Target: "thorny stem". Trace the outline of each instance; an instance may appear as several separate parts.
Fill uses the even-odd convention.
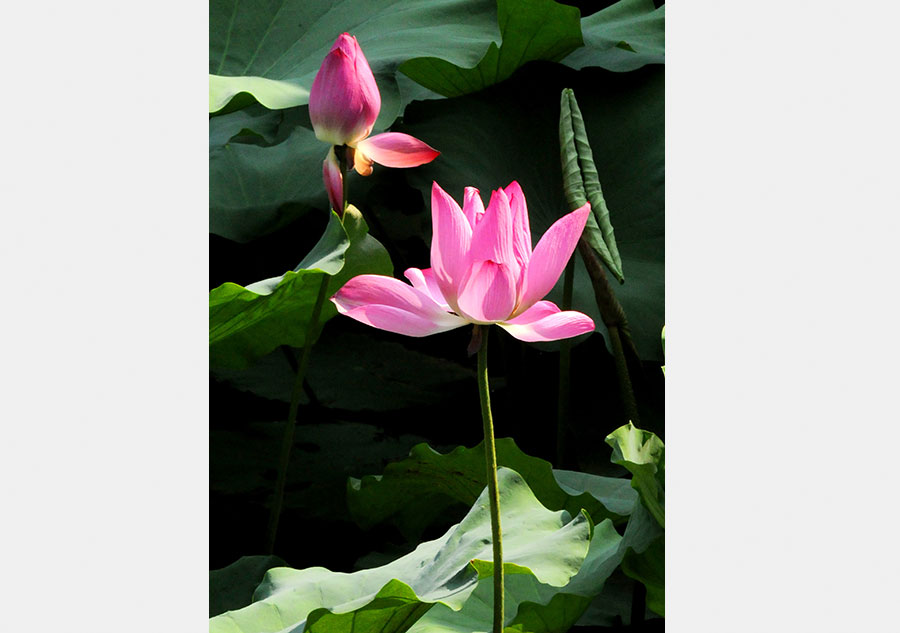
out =
[[[476,329],[481,329],[481,344],[478,350],[478,383],[483,423],[486,470],[490,503],[490,509],[493,555],[493,633],[502,633],[504,621],[504,583],[502,557],[502,548],[496,454],[493,425],[490,404],[487,364],[488,331],[489,325],[475,325]]]

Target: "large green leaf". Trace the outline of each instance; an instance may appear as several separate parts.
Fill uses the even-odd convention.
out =
[[[538,582],[532,577],[507,577],[505,585],[505,600],[506,632],[528,633],[565,633],[578,621],[593,599],[603,592],[606,582],[625,559],[640,560],[661,538],[662,530],[640,505],[630,518],[623,537],[617,533],[608,519],[596,525],[587,556],[577,574],[563,587],[552,587]],[[456,613],[441,605],[436,605],[411,628],[409,633],[487,633],[491,631],[492,611],[491,584],[489,578],[484,578],[460,611]],[[641,571],[658,580],[658,567],[651,570],[642,567]]]
[[[329,209],[322,178],[322,164],[328,147],[317,140],[312,130],[302,124],[305,113],[298,110],[260,114],[248,119],[247,110],[240,110],[210,119],[209,180],[210,232],[238,241],[245,241],[274,230],[312,208]],[[275,135],[269,143],[246,143],[238,135],[245,128],[264,137],[266,131],[273,130]],[[256,106],[255,113],[262,107]]]
[[[229,610],[235,610],[249,605],[252,601],[253,593],[267,571],[274,567],[282,566],[286,563],[275,555],[258,555],[254,556],[245,556],[224,568],[210,571],[210,588],[209,592],[210,608],[210,618]]]
[[[644,584],[647,589],[647,606],[657,614],[664,616],[665,589],[664,584],[665,575],[664,566],[664,546],[665,534],[663,529],[642,503],[638,503],[630,517],[622,542],[619,547],[622,571],[628,576]]]
[[[626,560],[640,561],[640,571],[657,584],[661,578],[659,565],[662,559],[654,558],[646,566],[648,553],[662,538],[662,530],[639,503],[630,517],[623,536],[619,537],[615,531],[604,533],[600,526],[606,527],[609,523],[598,525],[587,556],[579,571],[566,586],[558,588],[540,587],[537,600],[532,597],[522,601],[515,618],[506,627],[521,633],[565,633],[584,613],[594,598],[602,593],[607,580],[617,568],[624,565]],[[664,600],[662,585],[654,584],[654,599]],[[436,607],[426,618],[439,611],[440,607]],[[651,589],[648,585],[648,603]],[[636,578],[644,583],[644,577]]]
[[[557,64],[536,62],[521,70],[512,79],[475,94],[443,100],[412,103],[407,109],[403,123],[395,129],[426,139],[444,153],[437,161],[408,172],[407,178],[428,201],[433,180],[460,201],[465,186],[477,186],[486,198],[492,190],[518,180],[527,199],[534,244],[555,220],[569,210],[563,192],[558,140],[559,96],[563,88],[572,87],[577,97],[614,227],[623,270],[628,270],[628,281],[614,290],[627,315],[633,339],[643,359],[660,359],[659,332],[664,320],[664,67],[652,65],[626,74],[594,69],[572,70]],[[599,331],[605,332],[588,274],[579,260],[575,276],[573,307],[593,317]],[[559,303],[562,297],[562,280],[548,298]]]
[[[470,505],[486,484],[483,447],[482,442],[473,448],[459,447],[443,455],[423,443],[412,447],[409,458],[387,465],[383,474],[348,479],[348,505],[354,520],[366,529],[388,520],[392,521],[408,539],[416,539],[433,520],[446,514],[455,504]],[[626,480],[553,470],[549,462],[523,453],[511,438],[496,439],[497,462],[520,473],[543,505],[554,510],[565,510],[574,514],[585,508],[596,523],[607,517],[617,521],[630,513],[637,498]]]
[[[284,118],[281,113],[268,110],[258,105],[252,105],[235,113],[231,116],[214,117],[209,120],[209,145],[211,158],[227,144],[233,140],[242,142],[246,142],[255,136],[257,146],[260,140],[267,145],[275,142],[279,126]]]
[[[654,541],[641,555],[630,550],[622,562],[622,570],[628,576],[644,584],[647,591],[646,605],[654,612],[662,616],[665,616],[665,539],[661,536]]]
[[[586,493],[598,500],[613,513],[624,516],[630,515],[637,500],[637,496],[630,487],[625,485],[626,480],[620,478],[601,476],[582,472],[559,469],[553,469],[553,477],[561,489],[568,495],[584,500],[583,494]]]
[[[630,71],[651,63],[664,63],[665,6],[655,7],[653,0],[622,0],[581,20],[581,28],[585,44],[561,62],[573,68],[596,66],[615,71]]]
[[[634,546],[623,561],[622,567],[626,575],[644,584],[647,590],[647,606],[656,613],[664,616],[665,593],[664,554],[665,549],[664,542],[665,497],[664,488],[665,466],[665,448],[663,442],[652,432],[638,429],[629,422],[609,435],[606,440],[613,448],[612,461],[623,466],[632,473],[632,487],[638,491],[640,500],[630,518],[628,529],[641,535],[640,541],[649,545]]]
[[[484,56],[475,67],[461,67],[436,55],[408,60],[399,67],[401,71],[420,84],[444,96],[457,96],[474,92],[504,80],[525,63],[536,60],[560,60],[583,44],[579,22],[580,13],[577,8],[559,4],[551,0],[497,0],[497,15],[502,41],[500,47],[492,41]]]
[[[613,573],[604,584],[600,593],[592,599],[590,603],[576,623],[576,626],[601,627],[611,627],[630,623],[631,609],[635,591],[635,582],[622,573]],[[577,631],[586,629],[573,629]]]
[[[595,66],[614,71],[630,71],[649,63],[664,63],[664,6],[656,10],[652,0],[622,0],[581,20],[578,9],[548,0],[497,0],[497,14],[502,43],[490,42],[484,57],[474,66],[460,66],[435,56],[411,59],[401,64],[400,70],[420,84],[444,96],[458,96],[475,92],[510,77],[521,66],[533,60],[560,61],[573,68]]]
[[[512,574],[505,577],[504,590],[505,631],[538,632],[550,631],[557,633],[567,632],[588,606],[593,596],[600,592],[605,581],[618,565],[622,555],[620,548],[622,539],[608,519],[595,527],[586,558],[578,572],[565,586],[555,587],[540,582],[532,575]],[[435,606],[410,629],[410,633],[489,633],[492,629],[492,579],[485,576],[459,612],[440,604]]]
[[[621,568],[648,587],[648,607],[663,616],[664,590],[663,558],[660,554],[664,531],[641,504],[635,504],[622,537],[616,532],[610,520],[605,520],[596,526],[587,555],[577,574],[563,587],[550,587],[530,577],[508,577],[505,582],[505,633],[565,633],[577,622],[594,599],[603,592],[606,582],[617,568]],[[492,614],[491,581],[484,577],[458,614],[439,604],[430,610],[410,629],[410,633],[487,633],[491,630]]]
[[[356,36],[376,78],[382,97],[382,110],[375,129],[387,127],[402,110],[401,87],[396,79],[397,67],[407,59],[429,55],[455,63],[472,66],[481,58],[489,41],[498,39],[495,3],[491,0],[282,0],[278,2],[263,0],[211,0],[210,5],[210,29],[209,72],[218,78],[211,78],[210,108],[220,108],[231,96],[244,92],[271,107],[299,106],[307,103],[309,88],[324,58],[340,33],[348,32]],[[288,85],[273,84],[267,80],[276,80]]]
[[[642,503],[660,524],[664,528],[664,512],[665,495],[664,491],[665,449],[663,442],[652,432],[638,429],[630,422],[607,436],[606,441],[613,449],[612,462],[623,466],[632,473],[632,487],[637,490]]]
[[[231,77],[211,75],[209,77],[209,112],[216,112],[222,109],[236,96],[242,93],[250,95],[263,106],[270,109],[282,109],[304,104],[308,102],[309,93],[306,88],[286,81],[280,81],[258,77]]]
[[[501,8],[509,18],[501,22],[503,44],[499,48],[498,9],[492,0],[358,0],[330,1],[284,0],[280,5],[257,0],[214,0],[210,7],[210,52],[211,102],[224,103],[232,96],[254,94],[271,108],[305,104],[304,95],[330,46],[343,29],[357,36],[373,68],[382,96],[382,110],[374,130],[379,131],[391,125],[409,101],[437,96],[397,70],[403,63],[426,55],[458,66],[458,72],[474,78],[466,91],[497,82],[530,59],[556,59],[581,41],[577,10],[545,0],[503,0]],[[210,145],[210,232],[242,243],[277,229],[311,209],[328,209],[321,177],[322,163],[328,148],[314,137],[305,107],[293,107],[284,111],[277,142],[265,145],[226,138]],[[426,84],[444,81],[443,76],[424,69],[415,76]],[[253,101],[237,99],[219,112],[224,113]],[[422,139],[446,154],[444,148],[423,134]],[[582,47],[565,59],[569,60],[589,47]],[[590,16],[581,25],[587,34]],[[542,91],[540,84],[534,84],[532,92]],[[616,35],[632,42],[627,33]],[[599,174],[606,188],[606,174]],[[622,54],[635,55],[614,46]],[[593,65],[590,57],[581,65]]]
[[[322,180],[322,163],[329,147],[315,138],[304,106],[313,78],[337,36],[345,30],[356,36],[372,68],[381,93],[382,106],[374,131],[385,129],[402,113],[403,105],[412,100],[438,96],[396,71],[402,61],[427,54],[462,64],[475,65],[491,41],[499,39],[494,0],[283,0],[277,3],[266,0],[213,0],[210,5],[210,109],[223,113],[210,120],[210,135],[214,135],[214,120],[221,118],[237,119],[240,112],[229,112],[257,101],[272,108],[288,108],[279,124],[278,141],[265,144],[238,142],[230,137],[210,142],[209,193],[210,232],[242,243],[278,229],[312,209],[329,209]],[[237,125],[226,121],[227,129]]]
[[[325,275],[330,275],[326,297],[335,293],[347,280],[361,273],[391,274],[392,268],[388,254],[381,244],[369,235],[367,226],[358,210],[351,206],[344,213],[343,222],[333,213],[321,239],[296,269],[278,277],[257,282],[246,287],[231,283],[226,283],[210,291],[210,364],[234,368],[245,367],[281,345],[300,347],[304,345],[315,302]],[[318,338],[322,325],[337,313],[335,307],[326,298],[313,338]]]
[[[479,497],[466,517],[439,539],[421,544],[414,551],[387,565],[350,574],[336,573],[323,568],[298,569],[278,568],[269,571],[254,597],[258,600],[246,608],[225,613],[210,620],[210,632],[215,633],[259,633],[300,629],[308,633],[348,632],[363,633],[388,633],[404,631],[433,604],[442,604],[455,611],[462,608],[482,577],[492,573],[489,504],[486,490]],[[502,467],[498,472],[502,525],[516,527],[504,529],[504,561],[512,574],[533,577],[538,582],[558,587],[563,586],[577,573],[588,553],[592,534],[591,520],[583,513],[552,512],[541,506],[521,476]]]

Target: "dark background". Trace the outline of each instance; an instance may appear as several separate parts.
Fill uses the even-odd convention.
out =
[[[346,501],[347,478],[381,473],[387,463],[403,459],[414,445],[425,442],[440,452],[480,443],[482,432],[474,358],[466,356],[471,327],[419,339],[380,331],[340,316],[329,321],[313,351],[297,425],[275,555],[293,568],[320,566],[345,572],[386,562],[415,548],[392,524],[363,531],[351,520]],[[265,537],[297,350],[278,349],[246,371],[210,371],[210,569],[220,569],[247,555],[265,554]],[[512,437],[523,452],[550,461],[555,467],[611,476],[626,476],[624,469],[610,463],[611,448],[603,441],[606,435],[628,421],[621,402],[614,365],[603,336],[596,332],[576,340],[571,357],[571,412],[562,457],[557,459],[557,415],[558,353],[520,342],[498,328],[491,328],[489,346],[491,395],[496,437]],[[371,232],[389,251],[398,279],[408,266],[428,267],[430,212],[420,191],[408,184],[405,170],[377,169],[370,178],[350,174],[350,200],[362,211]],[[322,234],[328,213],[324,209],[311,211],[275,232],[244,245],[210,234],[210,289],[229,281],[244,285],[292,270]],[[658,361],[646,362],[630,356],[629,369],[640,415],[637,425],[664,438],[664,377]],[[437,538],[469,510],[460,504],[427,530],[422,540]],[[569,2],[588,16],[614,2]],[[662,620],[651,620],[644,625],[661,629]],[[422,226],[422,231],[410,231],[409,225]]]
[[[381,473],[386,463],[404,458],[412,446],[423,441],[443,453],[458,445],[475,446],[483,437],[473,357],[466,356],[471,327],[417,339],[381,331],[340,316],[328,322],[312,354],[304,405],[300,406],[286,497],[275,553],[295,568],[317,565],[350,572],[358,558],[371,552],[411,547],[393,527],[364,533],[352,523],[346,508],[346,478]],[[294,352],[279,349],[245,372],[213,371],[210,381],[210,568],[224,567],[244,555],[264,553],[265,532],[292,379],[291,360]],[[627,422],[619,395],[613,361],[602,335],[595,332],[573,346],[571,377],[572,409],[563,462],[556,460],[558,353],[520,342],[498,328],[490,329],[489,368],[496,437],[512,437],[525,453],[551,461],[556,467],[614,476],[626,474],[608,461],[612,450],[604,442],[605,435]],[[243,284],[283,273],[294,266],[315,241],[325,224],[325,212],[311,213],[274,234],[244,245],[210,236],[211,288],[227,280]],[[630,371],[640,413],[640,426],[663,437],[663,374],[657,361],[643,363],[632,357]],[[382,231],[368,204],[359,204],[371,227],[371,234],[387,246],[400,276],[400,259],[425,266],[428,250],[423,240],[396,241]],[[414,215],[426,211],[420,193],[409,189],[408,206],[394,211]],[[436,537],[465,514],[463,506],[425,538]],[[383,377],[396,364],[408,375]]]

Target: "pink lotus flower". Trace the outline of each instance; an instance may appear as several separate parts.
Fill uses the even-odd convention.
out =
[[[517,182],[493,192],[489,205],[485,210],[478,189],[466,187],[463,209],[434,182],[432,192],[433,238],[431,248],[431,269],[410,268],[404,273],[411,286],[391,277],[375,275],[360,275],[350,280],[331,298],[340,313],[377,328],[405,335],[420,337],[471,324],[497,324],[518,339],[531,342],[564,339],[592,331],[595,323],[587,316],[577,311],[562,311],[553,303],[542,299],[553,288],[576,246],[590,212],[589,203],[557,220],[546,232],[533,250],[525,198]]]
[[[381,107],[380,93],[369,65],[355,37],[345,33],[338,37],[322,64],[311,86],[309,100],[309,114],[317,138],[334,146],[347,146],[351,148],[347,155],[357,172],[365,176],[372,173],[372,164],[376,163],[389,167],[415,167],[431,161],[440,154],[425,143],[409,135],[400,133],[384,133],[369,137]],[[327,156],[323,168],[323,175],[333,207],[340,212],[342,208],[335,200],[342,200],[340,166],[332,148]]]

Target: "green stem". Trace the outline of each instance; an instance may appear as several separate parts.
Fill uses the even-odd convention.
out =
[[[579,240],[578,247],[590,278],[601,317],[608,330],[614,358],[620,393],[628,419],[638,427],[639,423],[636,401],[631,383],[623,345],[623,335],[628,333],[628,324],[624,311],[616,298],[607,278],[602,264],[591,246],[583,237]],[[626,335],[625,340],[636,355],[633,345]]]
[[[349,150],[348,146],[344,145],[340,146],[335,146],[335,151],[337,155],[342,181],[342,194],[341,209],[338,215],[342,216],[348,205],[348,186],[347,177],[349,170],[348,152]]]
[[[325,273],[322,278],[314,307],[306,332],[302,357],[297,370],[292,392],[288,419],[285,426],[280,455],[278,475],[273,503],[271,508],[266,539],[266,551],[271,554],[274,550],[283,502],[291,451],[293,443],[300,398],[311,353],[313,337],[318,324],[331,276]],[[342,181],[342,199],[339,214],[342,218],[348,204],[347,195],[348,147],[344,146],[334,146],[334,151],[337,157]]]
[[[487,356],[489,326],[476,324],[475,328],[482,328],[482,341],[478,351],[478,382],[483,423],[485,460],[489,494],[493,553],[493,583],[494,587],[493,612],[493,633],[502,633],[504,621],[504,584],[502,558],[502,545],[500,519],[496,453],[488,383]]]
[[[620,334],[618,326],[614,325],[607,326],[611,341],[620,390],[620,395],[623,401],[627,419],[636,426],[640,425],[635,399]]]
[[[285,426],[280,455],[278,475],[273,503],[271,508],[267,532],[267,540],[266,551],[271,554],[274,550],[280,516],[282,509],[288,469],[293,442],[300,397],[311,353],[313,336],[316,329],[327,292],[328,285],[331,278],[327,273],[322,279],[316,301],[306,333],[303,352],[297,371],[292,391],[288,419]]]
[[[571,390],[570,383],[571,351],[571,339],[567,338],[560,341],[559,372],[557,429],[556,446],[556,467],[565,469],[566,437],[570,416],[570,406]],[[575,257],[574,252],[565,269],[562,305],[560,306],[563,311],[571,309],[573,289]]]

